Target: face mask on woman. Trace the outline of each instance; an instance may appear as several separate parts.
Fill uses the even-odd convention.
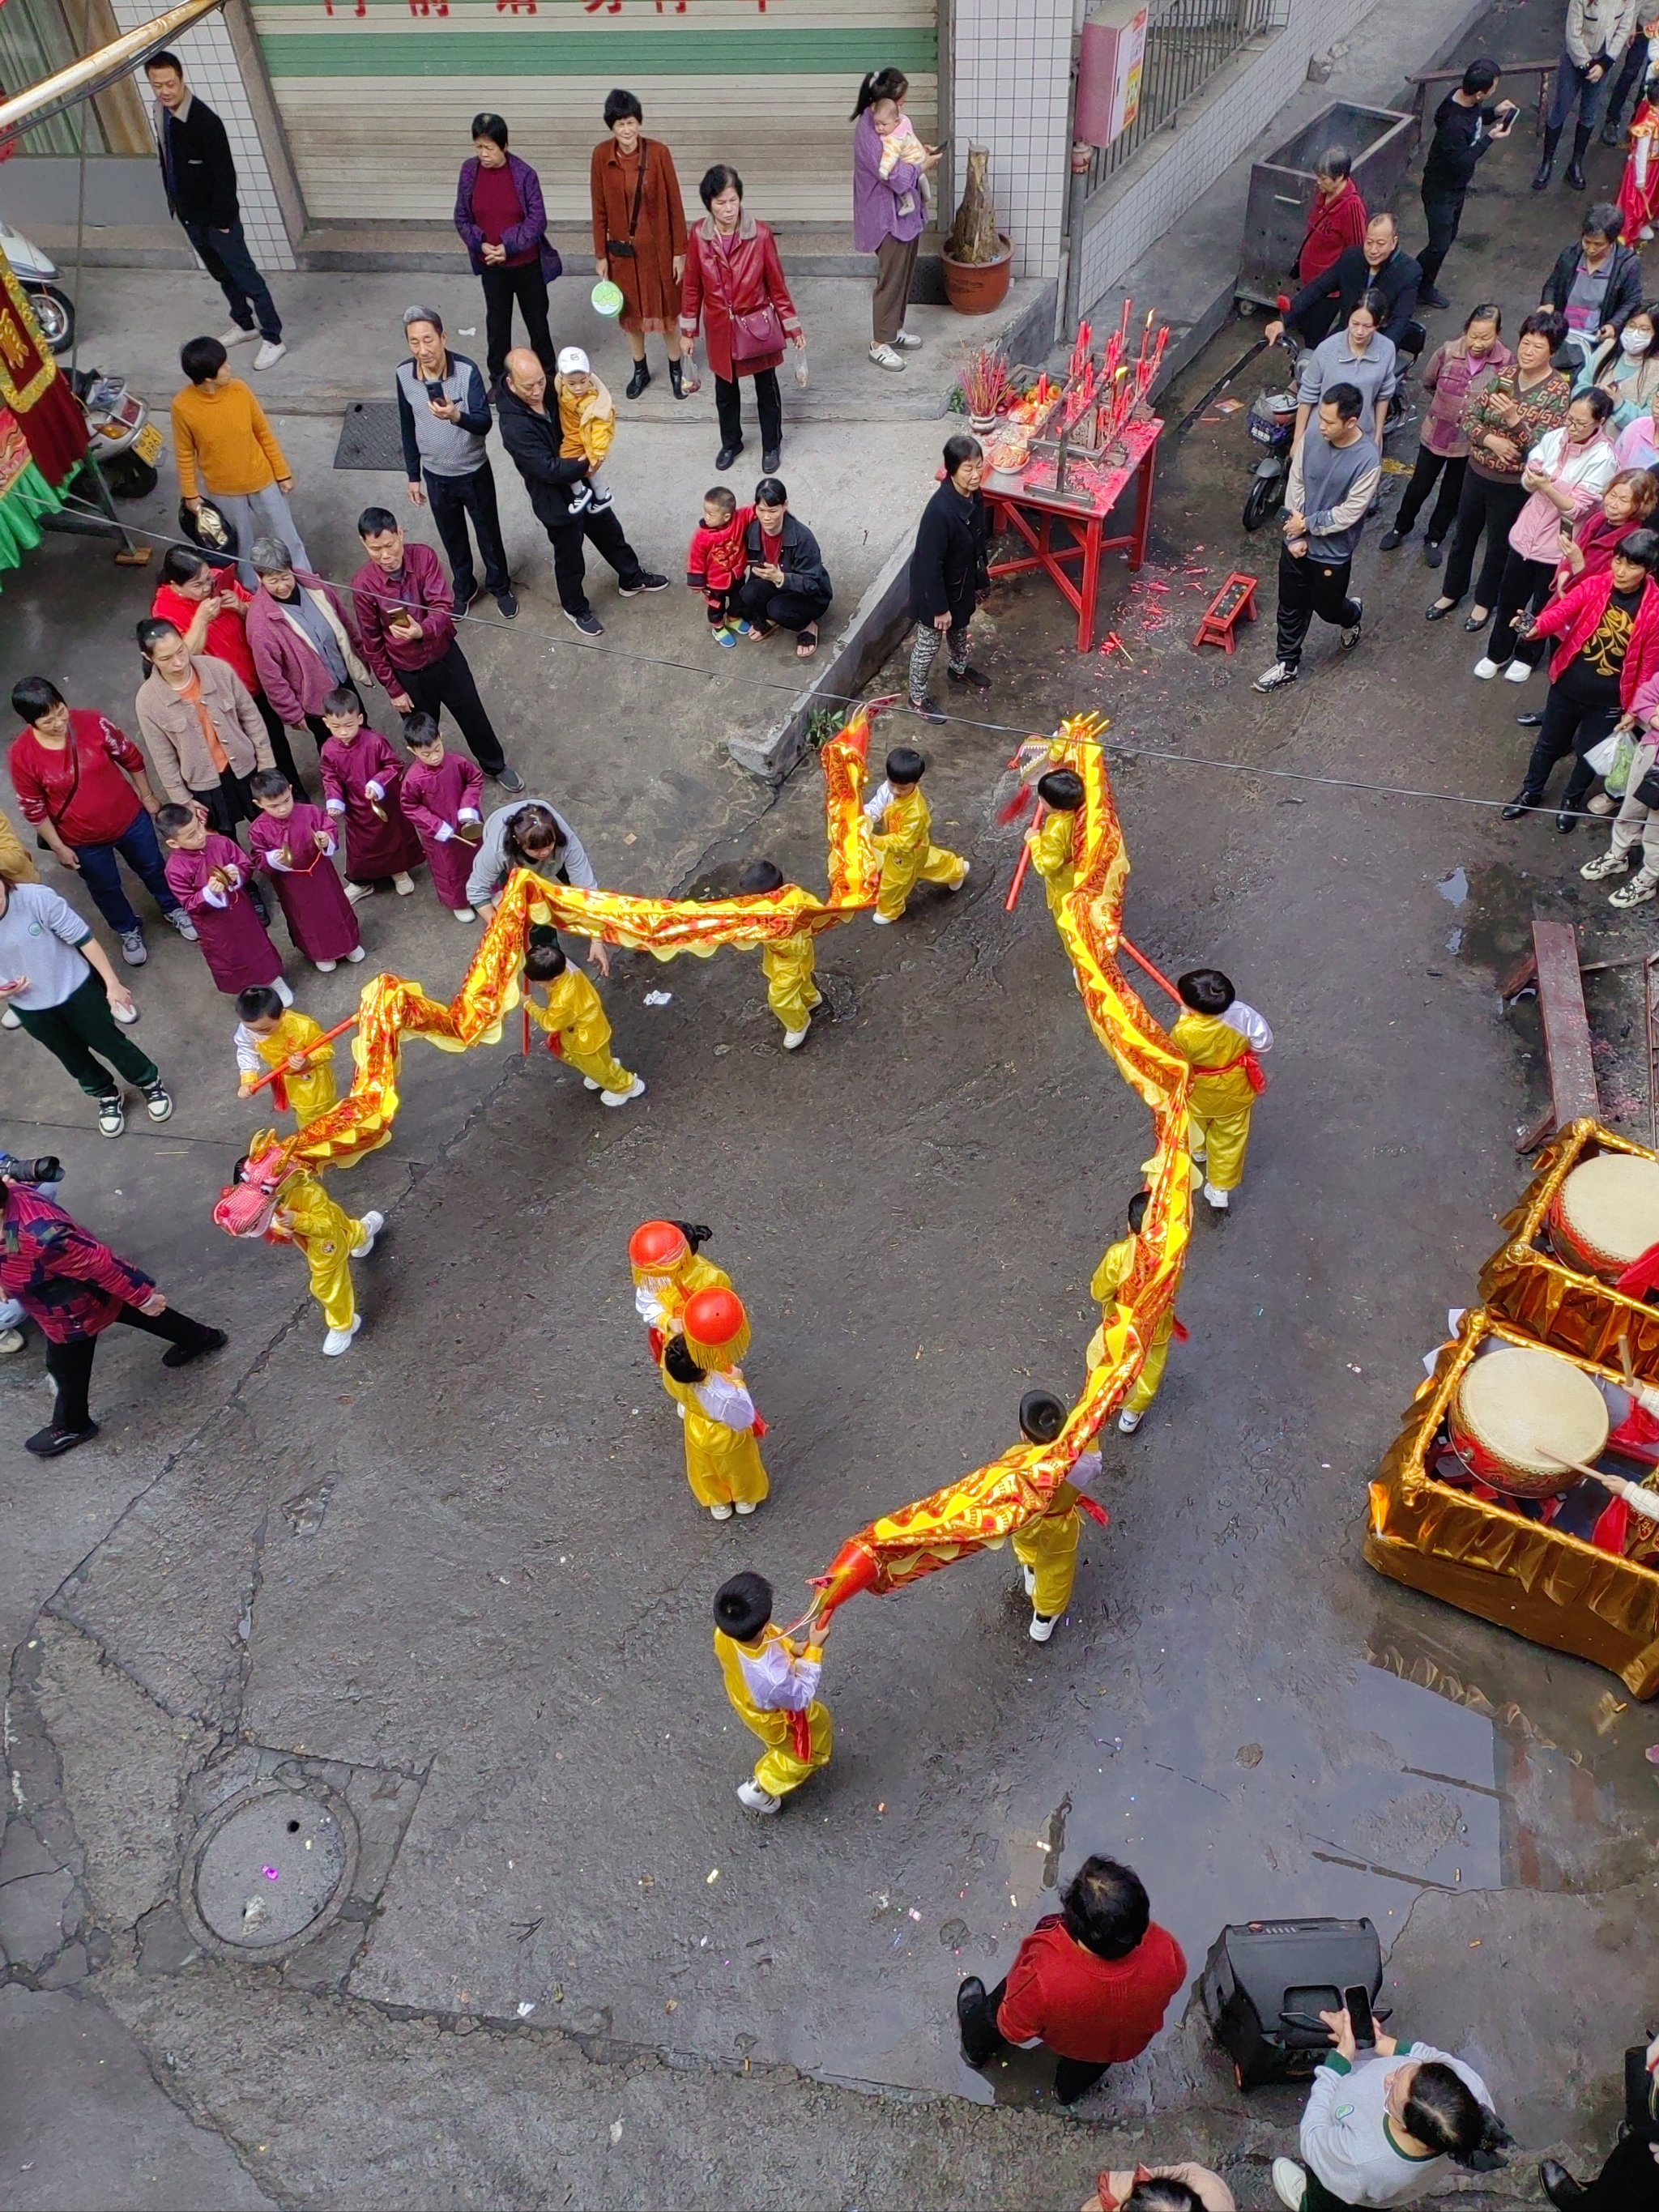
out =
[[[1626,327],[1620,337],[1620,346],[1623,352],[1629,356],[1638,356],[1646,352],[1653,343],[1652,331]]]

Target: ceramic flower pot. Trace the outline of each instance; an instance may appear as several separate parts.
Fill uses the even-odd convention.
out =
[[[1012,246],[1006,234],[999,234],[1004,251],[995,262],[972,264],[956,261],[946,252],[941,255],[944,283],[948,302],[957,312],[969,316],[993,313],[1005,300],[1011,283]]]

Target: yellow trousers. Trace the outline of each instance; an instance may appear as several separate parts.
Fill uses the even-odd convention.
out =
[[[602,1090],[613,1092],[624,1092],[630,1088],[635,1078],[616,1058],[608,1047],[597,1051],[582,1051],[574,1044],[568,1032],[561,1036],[561,1058],[580,1074],[598,1083]]]
[[[1034,1571],[1035,1583],[1032,1599],[1034,1612],[1051,1619],[1066,1610],[1074,1584],[1083,1516],[1074,1504],[1050,1513],[1012,1535],[1012,1547],[1021,1565]]]
[[[1155,1400],[1165,1373],[1173,1328],[1167,1323],[1159,1324],[1139,1375],[1124,1400],[1123,1410],[1143,1414]],[[1100,1365],[1104,1358],[1103,1329],[1097,1329],[1086,1351],[1085,1364],[1091,1371]]]
[[[321,1307],[330,1330],[349,1330],[356,1316],[355,1291],[349,1263],[351,1249],[362,1242],[367,1233],[362,1222],[347,1217],[338,1208],[343,1225],[338,1231],[323,1236],[311,1235],[300,1239],[306,1254],[311,1293]]]
[[[1254,1105],[1237,1110],[1206,1116],[1188,1107],[1189,1144],[1194,1155],[1204,1154],[1206,1179],[1218,1191],[1231,1192],[1242,1183]]]
[[[904,910],[909,896],[918,881],[955,886],[960,884],[968,872],[967,860],[949,850],[929,844],[904,852],[883,842],[881,872],[876,911],[888,919],[896,919]]]
[[[816,940],[809,932],[799,935],[762,948],[761,964],[768,982],[768,1005],[787,1032],[793,1033],[808,1027],[811,1010],[823,1002],[815,983]]]
[[[804,1761],[796,1753],[787,1714],[763,1714],[744,1722],[768,1747],[755,1766],[753,1778],[757,1786],[774,1796],[783,1797],[798,1789],[812,1773],[829,1763],[833,1750],[834,1733],[832,1716],[827,1705],[815,1699],[808,1709],[809,1753]]]
[[[665,1392],[682,1407],[686,1479],[698,1504],[704,1507],[763,1502],[769,1494],[769,1482],[753,1429],[736,1431],[706,1413],[696,1395],[696,1385],[678,1382],[665,1368],[660,1375]]]

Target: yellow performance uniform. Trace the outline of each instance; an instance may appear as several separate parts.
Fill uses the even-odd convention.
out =
[[[969,865],[963,857],[931,843],[931,812],[919,784],[893,796],[886,805],[883,829],[874,836],[874,843],[881,857],[881,872],[876,911],[890,921],[903,914],[909,894],[919,880],[955,888],[965,879]]]
[[[1049,1620],[1064,1612],[1069,1605],[1076,1574],[1083,1516],[1077,1508],[1079,1492],[1070,1482],[1062,1482],[1056,1489],[1048,1512],[1040,1519],[1012,1535],[1012,1548],[1022,1566],[1031,1571],[1035,1578],[1031,1596],[1034,1612]]]
[[[333,1045],[325,1046],[302,1072],[287,1069],[287,1060],[313,1049],[325,1033],[316,1020],[295,1008],[288,1008],[270,1036],[257,1036],[244,1027],[238,1035],[251,1040],[258,1056],[266,1068],[280,1072],[280,1085],[266,1085],[266,1090],[283,1092],[301,1128],[338,1103]],[[243,1089],[246,1096],[248,1079],[245,1077]]]
[[[1025,841],[1030,850],[1032,865],[1043,880],[1049,912],[1057,915],[1062,900],[1072,892],[1075,884],[1074,832],[1079,817],[1073,811],[1056,811],[1049,812],[1040,826],[1029,833]]]
[[[529,1013],[543,1030],[556,1037],[560,1056],[577,1072],[598,1084],[605,1091],[621,1093],[629,1089],[636,1078],[617,1060],[610,1048],[612,1030],[595,986],[581,970],[571,966],[552,983],[543,987],[547,994],[545,1008],[536,1002],[533,986],[526,986],[526,1002]]]
[[[816,944],[811,932],[802,932],[781,941],[765,943],[761,949],[761,965],[768,983],[768,1005],[789,1034],[807,1028],[811,1011],[823,1002],[815,983]]]
[[[276,1241],[292,1241],[301,1248],[307,1261],[311,1293],[321,1307],[330,1330],[349,1331],[356,1316],[355,1296],[349,1261],[353,1249],[364,1243],[369,1233],[362,1222],[348,1216],[316,1176],[302,1170],[283,1182],[273,1226]]]
[[[38,883],[40,879],[34,860],[9,817],[0,810],[0,871],[15,881]]]
[[[769,1624],[757,1641],[742,1644],[717,1627],[714,1642],[729,1701],[741,1721],[767,1747],[754,1768],[754,1783],[774,1797],[786,1796],[830,1761],[833,1747],[833,1720],[829,1708],[813,1695],[805,1708],[809,1748],[804,1759],[796,1748],[790,1708],[757,1701],[787,1694],[797,1699],[816,1688],[822,1655],[818,1646],[796,1644]]]
[[[1104,1328],[1124,1314],[1114,1294],[1128,1278],[1135,1256],[1136,1238],[1128,1236],[1110,1246],[1091,1282],[1091,1295],[1101,1304],[1103,1322],[1089,1345],[1085,1357],[1087,1366],[1092,1370],[1104,1360]],[[1142,1414],[1153,1402],[1164,1376],[1176,1317],[1171,1310],[1157,1322],[1141,1372],[1125,1399],[1123,1411]]]
[[[755,1413],[738,1370],[711,1373],[702,1385],[678,1382],[665,1368],[660,1370],[665,1389],[683,1409],[686,1474],[693,1495],[702,1507],[761,1503],[769,1495],[769,1483],[752,1425]],[[736,1427],[708,1409],[702,1392],[737,1419],[746,1411],[750,1425]]]
[[[1193,1153],[1206,1159],[1206,1180],[1218,1191],[1231,1192],[1242,1181],[1256,1093],[1250,1083],[1243,1060],[1250,1049],[1243,1036],[1223,1018],[1185,1011],[1170,1030],[1170,1043],[1191,1063],[1196,1073],[1188,1100],[1189,1139]]]

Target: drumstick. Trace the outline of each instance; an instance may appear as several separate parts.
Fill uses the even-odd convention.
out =
[[[1659,1522],[1659,1495],[1626,1478],[1576,1460],[1565,1460],[1540,1448],[1539,1456],[1553,1461],[1556,1465],[1575,1470],[1582,1475],[1593,1479],[1620,1498],[1640,1516],[1651,1521]]]

